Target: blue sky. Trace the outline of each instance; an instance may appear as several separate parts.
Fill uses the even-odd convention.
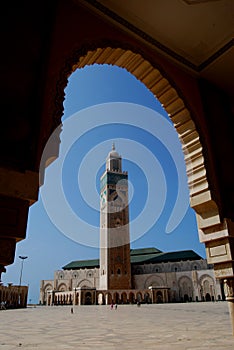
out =
[[[146,87],[124,69],[118,67],[94,65],[78,70],[71,75],[65,94],[63,123],[59,158],[46,169],[44,184],[41,188],[38,201],[30,209],[27,230],[27,239],[18,243],[14,264],[7,267],[7,273],[2,275],[3,282],[19,283],[21,261],[19,255],[29,256],[24,263],[22,284],[29,284],[29,301],[38,303],[39,297],[40,280],[53,278],[54,272],[72,260],[99,258],[99,179],[104,170],[106,157],[114,141],[117,150],[123,158],[123,169],[129,173],[130,228],[131,248],[155,247],[163,251],[172,251],[190,249],[205,257],[205,246],[199,242],[195,214],[189,206],[189,198],[185,166],[180,142],[176,132],[160,103]],[[49,141],[45,153],[50,147]]]

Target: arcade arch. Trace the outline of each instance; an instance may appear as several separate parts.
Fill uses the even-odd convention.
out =
[[[193,295],[192,292],[193,288],[192,287],[192,283],[191,279],[187,276],[181,276],[179,280],[178,281],[179,289],[179,293],[181,300],[185,302],[194,300],[193,299]]]
[[[79,52],[72,55],[62,73],[62,78],[58,85],[59,86],[57,100],[62,101],[61,96],[64,96],[64,90],[67,84],[68,77],[77,69],[83,68],[86,66],[96,64],[105,64],[114,65],[125,69],[145,85],[161,103],[173,123],[181,141],[186,165],[191,203],[192,208],[196,194],[207,193],[207,199],[211,197],[204,162],[203,149],[197,129],[184,99],[178,92],[176,87],[171,83],[159,69],[154,67],[148,60],[144,59],[142,55],[126,49],[109,47],[101,48],[99,47],[93,50],[88,50],[84,55],[79,55]],[[216,204],[212,202],[212,213]],[[70,65],[70,70],[67,69]],[[61,123],[59,118],[58,123]]]
[[[224,280],[227,301],[229,301],[230,310],[233,320],[234,314],[234,298],[233,294],[234,282],[233,276],[234,274],[233,268],[230,238],[233,234],[234,226],[230,219],[222,218],[217,201],[218,196],[216,192],[210,190],[215,188],[216,178],[214,173],[212,176],[213,183],[210,183],[206,173],[212,173],[212,160],[207,152],[207,147],[205,153],[198,130],[201,130],[205,127],[201,124],[199,129],[196,126],[190,111],[188,98],[191,98],[191,94],[187,94],[185,90],[177,87],[174,79],[153,64],[140,53],[134,53],[133,50],[119,47],[115,45],[102,46],[96,47],[92,44],[92,48],[81,48],[72,53],[66,62],[66,64],[60,71],[60,77],[57,83],[55,101],[56,99],[56,109],[54,112],[54,123],[58,125],[60,122],[63,110],[62,106],[64,95],[64,90],[66,86],[69,75],[77,69],[94,64],[106,64],[115,65],[125,69],[132,74],[148,88],[160,102],[163,106],[174,125],[182,145],[186,167],[190,197],[190,205],[195,210],[197,221],[199,237],[200,241],[206,245],[207,259],[209,263],[214,264],[216,277]],[[50,162],[50,160],[45,160],[45,164]],[[56,159],[57,154],[51,158]],[[190,104],[194,104],[194,99]],[[203,157],[206,153],[206,159]]]
[[[215,300],[215,283],[212,277],[208,275],[202,275],[199,280],[200,291],[201,295],[201,299],[204,300],[208,301]]]
[[[82,282],[81,280],[77,286],[78,287],[90,287],[90,289],[93,285],[92,282],[87,279],[83,279]]]
[[[147,289],[151,286],[153,287],[157,287],[164,286],[165,284],[163,278],[159,276],[149,276],[146,280],[144,285],[145,289]]]
[[[233,277],[233,272],[231,258],[228,247],[229,245],[229,236],[233,227],[230,220],[222,220],[216,201],[212,198],[216,196],[211,192],[210,188],[214,187],[208,181],[206,168],[207,162],[204,158],[204,150],[199,133],[188,107],[189,103],[182,94],[181,89],[178,88],[172,78],[169,79],[161,69],[151,64],[149,60],[145,59],[142,54],[136,53],[129,49],[125,49],[120,47],[100,47],[94,48],[93,44],[91,48],[83,48],[72,53],[60,73],[60,79],[57,83],[57,94],[56,98],[57,104],[56,116],[57,124],[60,123],[63,107],[64,90],[67,84],[68,77],[77,69],[83,68],[88,65],[99,64],[104,64],[115,65],[125,69],[139,80],[150,90],[163,106],[174,125],[182,145],[186,167],[190,197],[190,205],[195,210],[197,221],[200,241],[206,245],[208,262],[216,265],[215,271],[218,278],[227,277]],[[218,249],[222,251],[222,254],[217,253]],[[227,284],[231,281],[227,279]]]
[[[68,289],[66,284],[64,283],[62,283],[58,285],[58,291],[67,291]]]

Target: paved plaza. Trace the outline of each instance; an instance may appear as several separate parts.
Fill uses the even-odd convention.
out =
[[[119,305],[117,309],[110,310],[110,306],[75,306],[73,315],[69,306],[46,306],[28,307],[27,309],[5,310],[0,311],[0,350],[22,349],[39,350],[62,350],[75,349],[84,350],[88,349],[117,350],[131,349],[187,350],[234,350],[234,344],[228,310],[227,302],[211,302],[209,303],[165,304],[142,305],[138,307],[134,305]]]

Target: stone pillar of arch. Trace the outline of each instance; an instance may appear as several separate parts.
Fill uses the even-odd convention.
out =
[[[16,243],[25,238],[26,234],[27,223],[29,206],[37,200],[38,196],[38,173],[30,171],[22,172],[17,171],[4,168],[0,168],[0,279],[2,271],[5,272],[5,266],[12,264],[14,261]]]
[[[48,291],[46,297],[46,305],[51,306],[52,304],[52,291]]]
[[[232,319],[233,321],[234,317],[234,280],[233,278],[229,278],[224,280],[224,284],[226,300],[229,302],[229,312]],[[232,329],[234,335],[234,322],[232,322]]]
[[[74,290],[73,295],[73,305],[76,305],[77,303],[76,298],[77,300],[77,295],[76,290]]]
[[[226,301],[228,301],[230,317],[232,322],[232,331],[234,336],[234,223],[228,219],[221,220],[218,209],[215,203],[211,198],[210,194],[207,190],[207,193],[203,194],[207,201],[199,202],[199,198],[194,197],[191,202],[194,206],[191,205],[196,211],[197,222],[200,242],[204,243],[206,247],[207,262],[214,265],[215,278],[224,281]]]

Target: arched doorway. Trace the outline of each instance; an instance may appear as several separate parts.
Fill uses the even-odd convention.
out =
[[[130,292],[129,295],[129,303],[132,304],[134,303],[135,299],[134,293]]]
[[[137,292],[136,297],[136,302],[141,303],[142,301],[142,293],[141,292]]]
[[[144,302],[147,304],[151,302],[150,296],[149,293],[145,293],[144,296]]]
[[[101,47],[91,50],[87,49],[87,53],[80,56],[78,52],[72,55],[72,63],[70,60],[70,71],[67,64],[62,70],[63,80],[59,85],[60,89],[57,93],[57,98],[62,104],[66,82],[66,78],[77,69],[82,68],[88,65],[99,64],[108,64],[117,66],[126,69],[146,86],[156,97],[164,107],[173,123],[181,141],[187,169],[188,183],[192,186],[190,187],[191,205],[193,203],[196,192],[196,177],[194,177],[195,169],[200,181],[204,181],[204,190],[208,192],[208,182],[204,164],[203,149],[196,126],[192,119],[191,114],[181,96],[176,89],[175,85],[173,86],[165,75],[165,73],[161,73],[159,69],[155,67],[141,55],[130,50],[107,46],[109,47]],[[196,161],[194,158],[194,152],[196,152]],[[191,143],[193,146],[191,149]]]
[[[115,304],[119,304],[121,299],[120,298],[120,297],[118,292],[115,292],[113,296],[113,301]]]
[[[215,287],[215,282],[211,276],[204,274],[206,275],[202,275],[199,280],[199,283],[201,287],[202,297],[203,300],[208,301],[214,300],[216,297],[214,292],[215,290],[214,285]]]
[[[157,291],[156,294],[156,303],[163,303],[163,295],[161,291]]]
[[[121,295],[121,302],[122,304],[126,304],[127,302],[127,293],[125,292],[124,291]]]
[[[92,305],[92,296],[91,292],[86,292],[85,295],[85,305]]]
[[[179,292],[181,301],[185,302],[192,301],[193,297],[193,293],[192,280],[187,276],[181,276],[178,281],[179,288]]]

